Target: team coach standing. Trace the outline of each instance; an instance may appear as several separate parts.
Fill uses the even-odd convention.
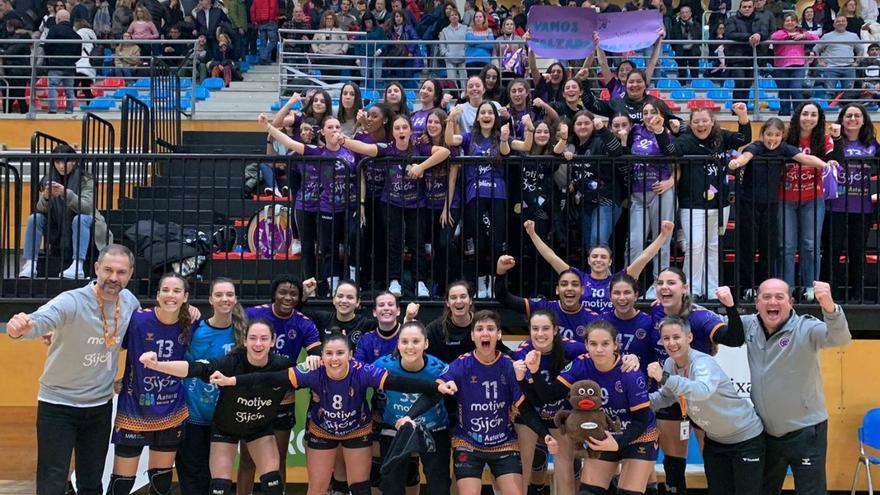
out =
[[[840,306],[834,303],[829,284],[817,280],[813,285],[816,301],[822,309],[822,321],[810,315],[799,315],[793,310],[789,287],[783,280],[769,279],[760,285],[756,302],[757,314],[741,316],[742,326],[737,325],[734,320],[738,319],[729,288],[721,287],[717,294],[720,302],[726,306],[731,330],[742,329],[743,341],[730,345],[747,345],[751,382],[751,398],[765,428],[766,440],[766,456],[763,491],[764,495],[777,495],[781,492],[788,466],[793,472],[796,495],[826,495],[826,463],[828,415],[822,385],[819,354],[822,349],[843,346],[852,341],[847,321]]]
[[[37,411],[37,434],[38,454],[36,488],[37,495],[61,495],[65,493],[72,450],[76,452],[76,471],[79,495],[103,495],[102,476],[112,428],[112,397],[121,344],[131,316],[140,307],[136,297],[125,288],[132,276],[134,259],[130,250],[123,246],[112,244],[102,249],[95,265],[97,280],[81,288],[62,293],[30,315],[23,313],[16,314],[7,324],[7,334],[14,339],[33,339],[54,332],[40,382]]]

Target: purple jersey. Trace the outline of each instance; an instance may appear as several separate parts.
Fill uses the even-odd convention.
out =
[[[442,209],[448,199],[449,175],[451,169],[454,165],[447,161],[431,168],[425,171],[422,180],[422,199],[421,206],[432,209]],[[460,187],[454,186],[453,196],[448,210],[453,211],[459,207],[460,199]],[[451,157],[457,156],[459,151],[459,147],[449,147]]]
[[[320,211],[327,213],[337,213],[345,211],[347,204],[353,205],[357,204],[358,180],[355,154],[344,148],[334,151],[325,148],[312,145],[305,145],[304,156],[315,156],[337,158],[332,163],[329,161],[321,163],[320,198]]]
[[[613,77],[605,87],[609,91],[610,99],[615,100],[622,99],[626,94],[625,86],[617,77]]]
[[[417,138],[423,135],[426,131],[427,123],[427,119],[431,112],[435,111],[435,107],[430,109],[425,109],[416,111],[411,114],[410,119],[413,138]]]
[[[837,212],[861,214],[874,212],[871,200],[871,178],[872,160],[863,161],[853,160],[858,157],[875,157],[878,152],[878,144],[875,140],[866,147],[858,141],[846,140],[844,144],[844,156],[847,160],[838,170],[837,198],[829,201],[830,211]],[[838,235],[843,234],[843,228],[837,227]]]
[[[314,163],[303,160],[299,160],[295,166],[301,177],[301,182],[299,190],[295,193],[295,209],[304,211],[315,212],[319,211],[321,204],[321,168],[323,164]]]
[[[713,348],[713,337],[715,332],[722,327],[726,325],[719,315],[699,305],[693,304],[688,318],[693,336],[691,347],[699,351],[710,355],[714,355]],[[662,305],[658,302],[654,302],[651,307],[651,314],[654,324],[655,331],[659,336],[659,324],[666,315]],[[658,342],[658,349],[662,356],[666,356],[665,352]]]
[[[372,432],[371,416],[367,401],[367,389],[381,390],[388,375],[388,371],[351,359],[347,375],[341,381],[329,378],[324,367],[312,372],[303,364],[289,370],[290,380],[295,388],[310,388],[312,397],[308,412],[308,433],[324,439],[343,440],[366,436]]]
[[[581,306],[576,312],[568,312],[561,307],[561,303],[557,300],[531,299],[525,299],[526,307],[526,320],[530,318],[532,312],[540,309],[544,309],[550,311],[556,315],[559,326],[559,332],[562,337],[583,343],[588,325],[594,321],[600,319],[600,315],[591,310],[584,301],[581,301]]]
[[[538,123],[539,119],[534,111],[529,112],[525,109],[521,111],[509,108],[510,119],[511,123],[511,138],[519,140],[524,140],[525,130],[525,126],[522,121],[525,115],[529,115],[533,123]]]
[[[402,208],[418,208],[420,201],[420,179],[410,179],[407,175],[407,167],[413,163],[412,156],[431,156],[432,146],[427,144],[414,145],[408,150],[400,150],[393,144],[377,144],[378,152],[377,158],[395,157],[399,160],[379,162],[386,170],[386,176],[381,197],[383,203]]]
[[[583,343],[572,340],[566,338],[562,338],[562,342],[564,362],[567,363],[586,353],[586,349]],[[540,417],[545,420],[552,420],[557,411],[570,408],[567,396],[551,404],[543,404],[538,409]],[[539,366],[539,373],[546,377],[548,382],[554,379],[558,372],[554,373],[552,369],[553,365],[553,360],[552,355],[546,354],[542,354]],[[524,360],[527,354],[534,349],[533,344],[529,338],[520,344],[513,353],[512,358],[516,360]],[[527,379],[531,374],[527,371]]]
[[[474,138],[468,133],[463,133],[461,147],[463,156],[474,157],[484,157],[485,161],[481,163],[468,163],[464,165],[465,195],[465,201],[469,202],[476,198],[506,199],[506,172],[497,148],[493,143],[492,139],[480,135]]]
[[[522,392],[517,383],[512,360],[498,351],[492,363],[484,363],[478,359],[473,351],[461,356],[450,364],[448,371],[439,377],[438,381],[454,381],[458,389],[455,395],[458,406],[458,419],[453,438],[453,446],[486,452],[518,451],[517,437],[513,425],[512,416],[524,399]]]
[[[161,361],[176,360],[183,360],[186,352],[179,323],[165,324],[159,321],[152,309],[141,309],[132,316],[122,346],[127,352],[122,388],[118,400],[115,428],[136,431],[159,431],[180,425],[188,418],[188,412],[181,378],[145,368],[138,358],[145,352],[155,351]]]
[[[648,363],[658,361],[657,349],[659,338],[651,317],[645,313],[638,311],[635,317],[628,320],[621,319],[613,311],[602,315],[603,319],[611,323],[617,331],[621,354],[632,354],[638,357],[641,369],[644,374]]]
[[[379,197],[384,187],[387,169],[384,165],[375,163],[371,160],[366,160],[363,170],[366,186],[366,196],[369,198],[375,198]],[[375,139],[368,133],[359,133],[354,136],[354,139],[367,144],[377,144]],[[364,158],[362,155],[356,155],[358,163]]]
[[[620,357],[611,370],[604,372],[597,369],[593,360],[584,355],[569,364],[558,376],[557,380],[570,388],[576,382],[580,380],[593,380],[601,386],[602,407],[613,420],[619,420],[624,431],[630,424],[630,413],[650,407],[647,385],[647,378],[640,372],[622,372]],[[659,435],[655,425],[656,421],[654,414],[650,412],[646,431],[631,443],[656,441]]]
[[[266,319],[272,324],[276,337],[275,347],[277,352],[285,356],[292,362],[297,362],[300,354],[303,350],[307,351],[322,344],[315,324],[307,317],[296,310],[287,318],[282,318],[276,315],[270,303],[245,309],[245,314],[249,320],[260,318]]]
[[[570,270],[579,276],[584,291],[581,299],[587,303],[587,307],[600,314],[608,312],[613,310],[613,306],[610,301],[610,285],[613,278],[618,275],[626,273],[626,269],[617,272],[605,278],[599,279],[592,277],[591,272],[571,267]]]
[[[650,192],[654,184],[660,181],[669,179],[671,175],[671,170],[668,164],[662,164],[655,161],[650,163],[633,163],[631,173],[632,193],[639,193]],[[656,135],[641,123],[632,127],[632,139],[631,154],[641,156],[661,156],[662,152],[657,141]]]
[[[378,329],[363,334],[358,342],[353,356],[355,360],[369,364],[373,363],[383,356],[391,355],[397,347],[400,330],[400,324],[398,324],[392,335],[387,337],[381,334]]]

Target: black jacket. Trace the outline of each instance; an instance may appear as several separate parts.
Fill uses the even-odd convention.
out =
[[[65,22],[57,23],[49,30],[45,43],[46,66],[51,70],[61,70],[72,73],[74,72],[76,61],[81,57],[82,45],[75,43],[52,43],[53,40],[72,40],[81,41],[82,39],[73,28],[70,22],[66,21]]]
[[[727,18],[725,22],[725,40],[738,42],[725,47],[725,54],[729,57],[749,57],[749,61],[743,60],[732,60],[726,65],[752,65],[751,59],[752,49],[748,43],[749,38],[756,33],[760,34],[762,42],[768,40],[772,32],[770,21],[771,17],[753,15],[746,17],[739,13]]]
[[[598,99],[592,91],[586,91],[584,100],[586,108],[596,114],[611,119],[616,113],[624,113],[630,116],[633,125],[642,123],[642,112],[645,104],[660,105],[666,108],[666,104],[654,96],[648,95],[640,101],[634,101],[627,95],[620,99],[616,99],[608,101]],[[680,119],[667,111],[670,119]]]
[[[675,53],[681,54],[687,52],[699,51],[700,46],[699,42],[702,38],[702,28],[700,23],[693,19],[686,23],[676,19],[672,23],[668,39],[673,40],[693,40],[692,44],[673,44],[672,47]]]

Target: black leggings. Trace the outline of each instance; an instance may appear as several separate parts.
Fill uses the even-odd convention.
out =
[[[440,224],[441,209],[422,208],[421,213],[422,217],[421,224],[421,239],[431,245],[431,255],[432,281],[442,288],[447,286],[449,280],[456,280],[461,278],[461,249],[453,249],[453,238],[456,226],[455,217],[459,212],[448,212],[452,220],[450,225],[444,226]]]
[[[385,215],[383,211],[384,204],[379,201],[378,197],[367,197],[364,203],[364,208],[366,225],[363,229],[360,266],[362,267],[361,279],[367,284],[371,284],[376,288],[384,288],[388,286],[387,273],[388,254],[387,239],[384,233],[388,231]]]
[[[334,276],[346,278],[345,269],[355,260],[350,260],[348,252],[344,253],[344,257],[340,258],[338,246],[354,246],[353,226],[357,224],[356,211],[348,212],[344,211],[336,213],[321,213],[318,235],[322,259],[322,277],[328,278]]]
[[[507,228],[506,199],[476,198],[465,204],[462,220],[463,224],[463,237],[465,254],[470,261],[467,271],[468,275],[483,276],[493,274],[496,259],[506,250]],[[488,251],[488,260],[485,256]]]
[[[421,229],[420,224],[421,220],[418,208],[403,208],[388,204],[384,204],[385,216],[385,223],[387,227],[388,243],[388,279],[401,281],[403,269],[403,250],[405,245],[414,255],[412,261],[415,266],[415,271],[418,281],[427,282],[428,269],[425,257],[424,240],[419,234]]]
[[[782,242],[781,233],[779,226],[778,203],[757,203],[741,198],[736,204],[736,211],[737,261],[740,289],[749,289],[769,278],[775,276],[775,265]],[[756,248],[759,253],[759,261],[755,264],[754,259]]]
[[[443,430],[431,433],[436,445],[435,452],[420,452],[419,455],[426,478],[426,495],[449,495],[451,482],[449,469],[450,465],[451,439],[447,431]],[[415,478],[418,479],[418,462],[394,470],[381,477],[381,492],[385,495],[401,495],[405,493],[406,483],[411,474],[409,470],[415,466]],[[389,450],[393,437],[384,436],[380,438],[380,450],[382,458],[386,456]]]
[[[295,210],[295,216],[296,224],[299,234],[302,248],[303,270],[302,278],[307,279],[316,276],[316,252],[317,234],[319,226],[319,213],[300,210]]]
[[[829,281],[835,290],[837,298],[858,299],[862,293],[862,289],[865,278],[864,266],[865,262],[865,245],[872,222],[873,213],[858,213],[828,212],[823,226],[824,230],[823,241],[825,255],[823,259],[823,280]],[[846,255],[846,262],[842,263],[839,258]]]

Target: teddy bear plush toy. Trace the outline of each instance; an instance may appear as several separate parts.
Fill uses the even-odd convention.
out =
[[[607,431],[619,432],[621,430],[619,422],[614,422],[601,407],[601,388],[594,380],[582,380],[574,383],[571,387],[569,401],[573,410],[564,410],[557,412],[553,421],[563,434],[568,436],[575,443],[575,458],[597,458],[599,453],[588,449],[587,438],[604,439]]]

